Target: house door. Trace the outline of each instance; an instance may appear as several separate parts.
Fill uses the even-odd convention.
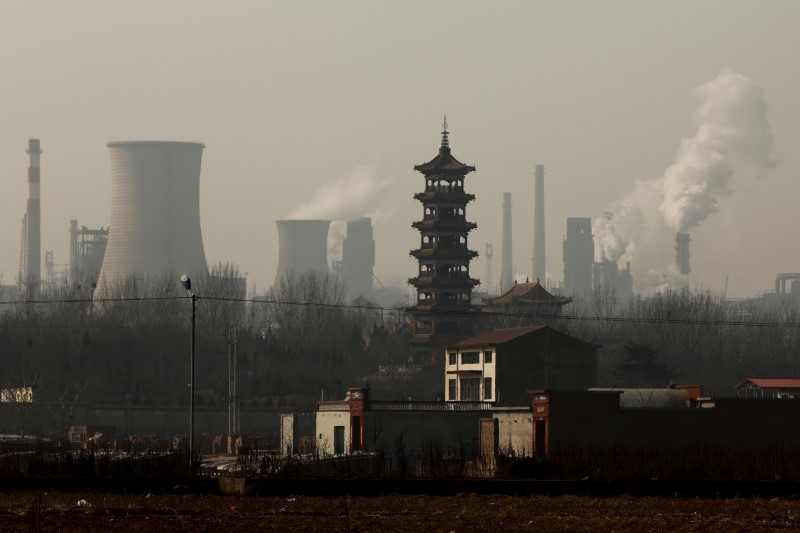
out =
[[[334,455],[340,455],[344,454],[344,447],[345,439],[344,426],[334,426]]]
[[[534,428],[535,434],[534,433],[535,444],[535,455],[538,457],[544,457],[546,454],[546,420],[536,420]]]

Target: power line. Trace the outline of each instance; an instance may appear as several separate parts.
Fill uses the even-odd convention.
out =
[[[537,314],[510,312],[499,312],[483,313],[472,311],[452,311],[430,310],[424,313],[431,315],[449,315],[472,316],[489,319],[494,318],[508,318],[550,320],[606,323],[684,325],[742,327],[800,328],[800,322],[776,322],[741,320],[672,318],[659,317],[592,316]],[[380,312],[410,313],[410,307],[385,307],[376,305],[280,300],[265,298],[241,298],[218,296],[198,296],[196,301],[211,301],[269,305],[281,305],[327,309],[375,311]],[[43,299],[33,300],[1,301],[0,305],[15,305],[20,306],[35,305],[82,304],[184,300],[191,298],[188,296],[148,296],[144,297],[118,297],[47,300]]]

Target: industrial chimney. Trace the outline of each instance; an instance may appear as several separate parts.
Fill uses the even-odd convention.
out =
[[[308,272],[316,272],[322,274],[328,274],[327,247],[327,240],[329,228],[331,222],[326,220],[276,220],[279,239],[279,258],[275,280],[275,286],[279,283],[281,279],[291,271],[298,275]]]
[[[38,290],[41,277],[41,247],[40,214],[40,156],[41,152],[39,139],[29,139],[26,151],[30,155],[27,179],[29,186],[29,193],[26,209],[24,235],[22,250],[22,267],[20,271],[20,283],[29,294]]]
[[[203,144],[186,142],[148,141],[108,142],[111,163],[112,185],[111,220],[106,250],[98,283],[98,288],[107,288],[116,281],[131,275],[155,276],[169,271],[198,275],[208,273],[202,238],[199,210],[199,185]]]
[[[676,261],[681,275],[687,275],[691,272],[690,263],[690,246],[691,238],[688,233],[682,233],[678,232],[676,235],[675,247],[676,255]]]
[[[512,205],[510,192],[504,192],[503,197],[504,201],[503,206],[502,251],[501,266],[500,292],[504,293],[512,287],[514,283],[513,272],[512,232]]]
[[[532,270],[533,274],[532,279],[546,283],[545,239],[545,215],[544,192],[544,166],[540,164],[535,166],[535,199],[533,257],[532,262]]]

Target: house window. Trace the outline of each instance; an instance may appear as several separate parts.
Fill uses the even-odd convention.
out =
[[[492,363],[493,357],[493,352],[491,351],[485,351],[484,354],[484,361],[487,365],[488,364]]]
[[[455,352],[450,352],[449,354],[448,352],[449,360],[449,365],[456,365],[457,363],[457,353]]]
[[[465,401],[480,401],[480,386],[481,378],[466,378],[460,380],[460,400]]]
[[[449,379],[448,382],[448,400],[453,401],[457,399],[457,396],[456,379]]]
[[[462,352],[461,357],[461,363],[465,365],[468,364],[478,364],[480,360],[480,352],[474,351],[476,352]]]
[[[492,379],[491,377],[487,377],[485,378],[484,379],[484,399],[489,400],[493,399],[492,398]]]

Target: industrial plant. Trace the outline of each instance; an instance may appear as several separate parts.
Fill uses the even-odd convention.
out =
[[[478,200],[465,183],[477,168],[455,159],[445,118],[437,155],[412,169],[422,175],[421,191],[414,194],[422,217],[409,223],[420,243],[408,253],[417,262],[407,281],[415,296],[406,307],[389,309],[371,304],[384,286],[375,275],[376,248],[383,245],[398,254],[397,247],[376,239],[372,217],[358,216],[348,220],[291,217],[275,220],[279,243],[273,289],[249,301],[245,278],[234,267],[206,276],[208,296],[200,310],[203,322],[202,386],[175,389],[174,378],[185,370],[171,358],[175,351],[169,333],[144,355],[134,341],[115,348],[117,354],[106,378],[117,397],[105,407],[90,406],[75,415],[85,426],[69,426],[72,435],[89,441],[90,427],[114,428],[109,435],[142,430],[161,435],[173,430],[172,415],[157,420],[150,411],[170,403],[179,412],[195,394],[203,401],[205,432],[214,431],[224,416],[218,389],[221,353],[228,352],[228,411],[235,396],[236,425],[229,422],[228,433],[275,433],[280,415],[281,444],[323,455],[344,456],[352,452],[373,452],[363,435],[377,422],[414,438],[435,435],[450,443],[454,430],[487,445],[478,451],[492,464],[501,445],[521,456],[547,456],[564,431],[555,413],[530,415],[546,401],[559,406],[574,392],[584,403],[603,401],[604,415],[613,423],[627,424],[628,393],[601,388],[614,379],[637,380],[660,398],[681,399],[681,408],[715,409],[695,385],[690,389],[657,387],[679,371],[658,361],[654,347],[613,336],[612,329],[625,311],[617,302],[650,305],[634,298],[634,281],[629,258],[613,258],[596,242],[591,217],[567,217],[563,243],[563,283],[547,272],[544,165],[535,164],[533,197],[516,201],[533,207],[533,244],[529,272],[517,272],[514,263],[512,192],[502,192],[502,225],[499,284],[493,278],[493,244],[485,244],[486,280],[472,277],[473,260],[479,256],[468,241],[479,225],[468,218],[467,208]],[[29,194],[21,241],[19,290],[24,296],[63,285],[81,297],[113,298],[117,281],[184,273],[199,277],[209,273],[200,222],[200,183],[203,143],[163,141],[124,141],[107,143],[111,165],[111,217],[109,225],[91,228],[69,220],[69,264],[60,266],[48,249],[42,279],[40,223],[40,142],[29,140]],[[174,315],[178,305],[156,309],[163,314],[128,313],[116,336],[136,335],[134,324],[146,324],[155,331],[171,331],[187,317]],[[295,279],[337,284],[329,301],[292,301]],[[667,290],[652,297],[658,309],[681,309],[724,304]],[[690,275],[690,234],[676,233],[674,269],[683,276]],[[778,274],[774,297],[798,297],[800,274]],[[403,400],[372,400],[373,391],[364,386],[349,388],[347,380],[381,383]],[[313,434],[299,434],[296,412],[314,410]],[[95,339],[112,338],[81,327],[85,337],[74,345],[91,354]],[[114,424],[115,402],[129,402],[119,425]],[[237,381],[236,362],[241,344],[246,375]],[[194,366],[196,296],[192,294],[192,362]],[[403,387],[423,391],[425,399],[413,402]],[[686,351],[683,345],[669,347],[673,362]],[[245,307],[256,325],[243,327]],[[638,367],[628,365],[622,353],[637,357]],[[680,367],[684,375],[696,368],[694,360]],[[750,388],[767,382],[752,377]],[[627,425],[618,434],[632,439]],[[315,385],[324,384],[317,403]],[[615,218],[607,212],[602,219],[610,224]],[[433,374],[438,384],[424,383]]]
[[[201,160],[204,145],[199,143],[162,141],[122,141],[108,143],[111,166],[112,195],[111,200],[111,217],[107,244],[98,280],[98,293],[112,288],[114,283],[133,275],[148,277],[161,275],[169,271],[196,275],[208,273],[201,229],[199,204]]]
[[[29,193],[26,211],[22,221],[22,236],[20,258],[19,284],[21,294],[34,294],[38,292],[41,279],[41,233],[40,210],[41,173],[40,168],[40,156],[42,152],[39,139],[29,139],[27,151],[30,157],[27,178],[29,186]]]

